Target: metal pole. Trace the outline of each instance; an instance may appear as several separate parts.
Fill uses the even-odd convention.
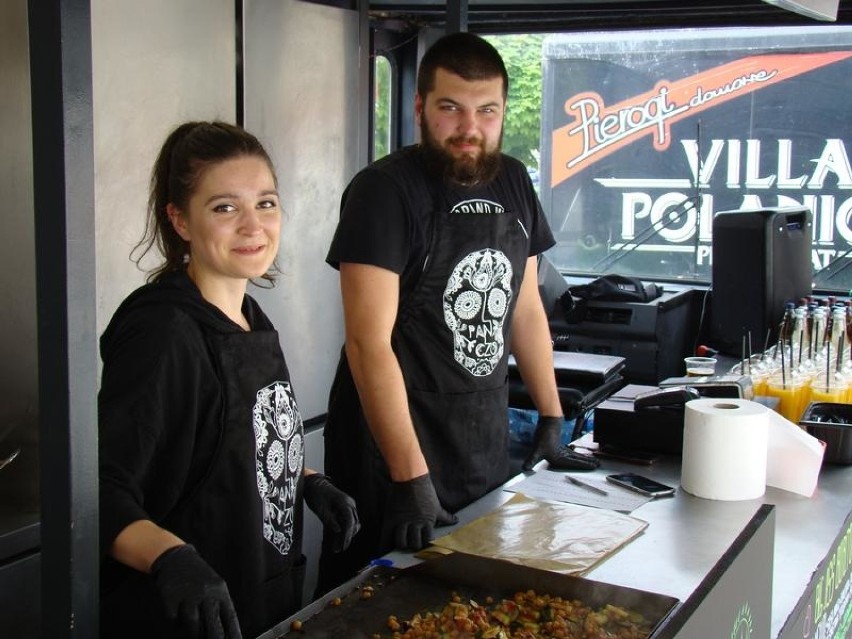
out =
[[[449,0],[447,3],[447,17],[446,34],[468,31],[468,0]]]
[[[96,300],[91,20],[89,0],[28,0],[31,73],[38,348],[39,432],[41,509],[42,637],[98,637],[98,569],[97,394]]]

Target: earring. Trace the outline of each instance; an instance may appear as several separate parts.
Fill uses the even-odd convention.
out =
[[[189,253],[185,253],[183,256],[183,264],[189,264],[190,260],[190,255]]]

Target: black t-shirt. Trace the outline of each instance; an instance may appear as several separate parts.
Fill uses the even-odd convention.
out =
[[[537,255],[556,244],[528,175],[522,163],[510,156],[502,155],[500,172],[492,183],[471,188],[455,187],[444,184],[431,175],[423,162],[418,146],[408,146],[375,162],[358,173],[344,192],[339,223],[326,259],[335,269],[343,262],[367,264],[391,270],[401,276],[403,292],[421,269],[428,252],[436,208],[444,202],[454,203],[481,198],[502,204],[506,210],[516,211],[530,238],[529,256]],[[423,195],[413,197],[412,193]]]

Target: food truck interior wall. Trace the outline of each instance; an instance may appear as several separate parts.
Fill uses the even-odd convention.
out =
[[[368,161],[369,119],[368,43],[395,43],[402,76],[398,142],[410,141],[413,130],[408,99],[418,52],[442,30],[460,28],[486,32],[623,29],[650,26],[799,23],[808,19],[756,1],[624,2],[405,3],[303,2],[296,0],[149,0],[59,0],[30,3],[42,13],[28,13],[28,0],[9,0],[0,5],[0,78],[4,87],[0,103],[0,190],[6,203],[3,260],[0,272],[2,351],[0,362],[0,455],[20,447],[21,455],[0,473],[0,542],[25,528],[41,527],[33,543],[12,544],[14,556],[0,556],[0,621],[4,629],[41,627],[53,636],[90,636],[97,611],[91,592],[98,582],[95,564],[71,560],[94,556],[97,511],[94,406],[99,370],[96,341],[121,299],[144,281],[144,275],[126,258],[141,232],[149,172],[156,150],[170,128],[182,120],[212,118],[240,121],[267,142],[278,170],[286,216],[281,247],[283,274],[276,290],[254,291],[280,330],[304,417],[310,425],[321,419],[342,336],[336,278],[322,260],[337,217],[339,195],[350,176]],[[62,101],[53,121],[42,121],[46,104],[30,75],[30,64],[45,51],[62,54],[80,66],[64,69]],[[59,155],[63,183],[33,170],[33,140],[51,142],[38,153]],[[45,574],[48,578],[3,579],[12,564]],[[83,297],[45,301],[36,290],[83,291]],[[56,210],[41,210],[36,199],[54,188],[60,191]],[[849,2],[843,1],[837,19],[849,22]],[[54,366],[78,377],[47,375]],[[54,248],[68,248],[69,263]],[[91,278],[82,285],[74,277]]]

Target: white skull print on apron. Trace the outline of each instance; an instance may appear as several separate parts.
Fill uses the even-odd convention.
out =
[[[456,510],[508,479],[507,364],[511,319],[526,265],[529,238],[516,213],[505,209],[500,203],[486,197],[459,199],[446,203],[446,210],[436,212],[428,256],[422,274],[410,294],[404,295],[392,341],[404,373],[414,425],[440,499],[446,508]]]
[[[193,530],[199,552],[226,581],[245,634],[253,636],[284,618],[301,599],[301,573],[293,568],[301,562],[302,480],[304,453],[304,431],[276,330],[207,335],[211,353],[217,366],[224,391],[223,426],[220,444],[206,476],[196,491],[169,519]],[[230,541],[226,547],[212,539]]]
[[[253,414],[253,422],[256,452],[257,486],[263,507],[263,537],[283,555],[289,553],[294,541],[295,514],[298,482],[301,476],[303,456],[303,439],[301,418],[292,393],[290,383],[286,381],[277,381],[257,391]]]

